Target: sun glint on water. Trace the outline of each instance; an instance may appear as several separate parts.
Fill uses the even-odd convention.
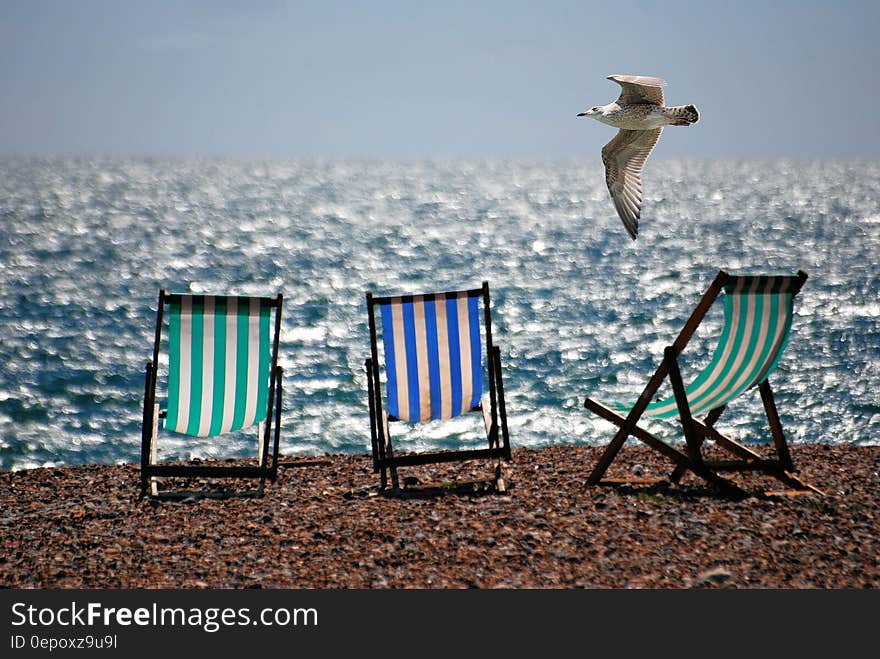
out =
[[[639,241],[629,241],[607,197],[601,167],[594,162],[326,161],[264,162],[44,159],[6,158],[0,166],[0,470],[64,464],[138,462],[144,365],[151,351],[158,291],[285,295],[280,361],[284,368],[283,453],[368,452],[370,439],[363,362],[369,349],[364,293],[423,292],[473,287],[488,279],[492,290],[495,341],[501,348],[512,446],[607,443],[611,427],[581,408],[584,396],[627,401],[638,395],[662,354],[719,268],[740,274],[809,272],[810,278],[796,303],[792,340],[772,382],[785,429],[792,442],[878,444],[880,434],[880,162],[668,161],[644,171],[646,196]],[[758,399],[739,405],[719,425],[745,443],[768,439]],[[692,343],[692,367],[702,367],[711,350],[708,337],[720,321],[720,308]],[[212,441],[185,438],[170,446],[181,457],[220,455]],[[419,446],[443,447],[447,437],[429,425],[412,433]],[[253,450],[243,443],[222,451],[223,456],[247,455]]]

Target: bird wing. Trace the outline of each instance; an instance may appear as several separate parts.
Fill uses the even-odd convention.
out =
[[[663,79],[655,77],[623,75],[611,75],[607,77],[621,85],[622,91],[617,104],[646,103],[664,105],[664,98],[662,88],[667,82]]]
[[[602,150],[602,157],[605,168],[606,183],[619,216],[632,239],[636,239],[641,210],[642,196],[641,175],[646,160],[660,138],[662,127],[652,130],[629,130],[621,129],[618,133]]]

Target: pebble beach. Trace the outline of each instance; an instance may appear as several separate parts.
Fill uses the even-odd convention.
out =
[[[730,477],[745,493],[739,497],[715,491],[689,475],[679,484],[585,486],[585,480],[602,447],[562,446],[514,449],[512,461],[503,465],[506,492],[491,487],[492,464],[477,461],[400,470],[408,485],[396,495],[381,491],[368,454],[287,457],[276,481],[258,498],[253,481],[175,481],[166,486],[167,497],[140,497],[138,465],[130,464],[40,468],[0,473],[0,587],[23,589],[242,588],[301,589],[620,589],[740,588],[745,589],[874,589],[880,581],[880,446],[794,445],[791,452],[800,477],[823,492],[789,496],[777,480],[753,474]],[[661,456],[641,446],[626,446],[608,475],[662,475],[669,471]]]

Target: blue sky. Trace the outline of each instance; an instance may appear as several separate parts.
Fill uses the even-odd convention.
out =
[[[575,115],[584,108],[613,101],[620,88],[604,78],[612,72],[666,77],[668,104],[695,103],[702,112],[701,122],[691,128],[669,128],[654,157],[745,158],[880,158],[880,88],[878,84],[880,3],[872,1],[801,2],[567,1],[404,2],[391,0],[294,2],[94,1],[0,0],[0,154],[127,155],[135,156],[481,158],[559,159],[593,157],[615,130]]]

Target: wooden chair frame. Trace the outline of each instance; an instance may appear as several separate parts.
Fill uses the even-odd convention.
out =
[[[821,493],[818,489],[804,482],[792,473],[794,469],[790,452],[779,417],[771,387],[765,378],[758,387],[776,451],[776,458],[768,458],[719,432],[714,426],[726,409],[724,405],[710,410],[703,420],[694,418],[691,413],[679,367],[679,358],[708,311],[731,278],[727,272],[720,270],[674,342],[665,349],[663,360],[650,379],[638,399],[625,417],[594,399],[587,397],[583,405],[594,413],[617,426],[618,430],[594,467],[587,481],[590,485],[627,482],[644,483],[646,479],[602,478],[629,436],[633,436],[670,459],[676,465],[668,479],[677,484],[686,472],[690,471],[711,484],[726,489],[739,489],[717,472],[731,472],[758,471],[772,476],[798,491]],[[657,437],[638,425],[640,419],[667,376],[672,387],[686,444],[684,452]],[[711,440],[736,457],[730,460],[704,460],[701,448],[706,439]],[[806,280],[808,275],[800,270],[790,291],[794,298]]]

